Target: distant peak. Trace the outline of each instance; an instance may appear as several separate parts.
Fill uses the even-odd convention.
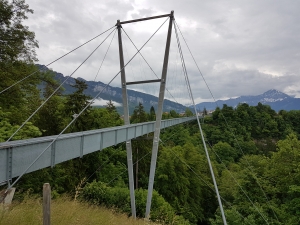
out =
[[[283,93],[275,89],[271,89],[269,90],[262,94],[278,93]]]
[[[265,99],[263,100],[269,102],[278,101],[286,98],[290,98],[291,97],[286,94],[277,90],[273,89],[272,89],[270,90],[269,90],[261,95],[260,96]]]

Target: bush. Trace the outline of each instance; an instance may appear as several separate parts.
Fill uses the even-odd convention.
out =
[[[108,187],[105,183],[101,182],[97,182],[93,182],[88,184],[83,188],[82,197],[83,199],[93,203],[99,205],[105,206],[111,208],[116,208],[123,212],[127,213],[129,217],[131,213],[130,200],[130,194],[128,188],[114,187]],[[152,209],[150,217],[150,220],[160,222],[166,224],[190,224],[184,220],[182,216],[177,216],[174,210],[169,203],[165,201],[165,199],[154,190],[153,193],[151,209]],[[145,213],[147,196],[147,190],[139,189],[135,191],[136,203],[136,209],[137,217],[144,217]]]

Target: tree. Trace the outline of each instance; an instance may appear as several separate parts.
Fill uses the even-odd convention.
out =
[[[75,87],[75,92],[67,96],[66,107],[66,114],[67,118],[66,122],[69,123],[71,119],[77,117],[80,112],[89,104],[89,101],[90,97],[84,94],[84,90],[87,89],[87,84],[82,80],[75,79],[75,84],[71,85],[74,89]],[[89,106],[77,119],[75,123],[72,126],[71,131],[74,132],[79,131],[83,131],[88,129],[87,125],[88,115],[90,112],[91,106]]]
[[[0,0],[0,81],[0,90],[4,90],[5,88],[9,87],[26,76],[36,71],[37,69],[33,62],[37,61],[35,50],[38,46],[38,42],[36,41],[34,32],[29,31],[28,27],[22,24],[27,18],[27,14],[33,12],[25,2],[24,0],[14,0],[10,2],[6,0]],[[10,112],[14,116],[10,118],[10,122],[14,124],[20,124],[37,108],[40,103],[39,98],[39,90],[37,89],[37,85],[40,81],[39,72],[30,77],[6,91],[0,95],[0,105],[3,111]]]
[[[38,43],[35,39],[35,35],[34,32],[29,31],[28,27],[21,23],[28,18],[27,15],[29,13],[33,13],[33,9],[29,9],[29,5],[25,4],[25,0],[13,0],[11,3],[6,0],[0,0],[0,62],[7,61],[13,62],[19,60],[29,63],[30,62],[37,61],[35,50],[36,47],[38,47]]]
[[[185,116],[188,117],[193,116],[193,112],[188,108],[186,108],[185,112]]]
[[[122,119],[121,121],[120,117],[119,113],[118,113],[116,108],[111,100],[108,102],[107,103],[106,110],[107,110],[111,118],[114,122],[114,125],[111,126],[118,126],[123,124]]]
[[[238,155],[238,154],[237,150],[231,147],[228,143],[224,142],[219,142],[213,146],[213,149],[215,152],[219,157],[217,160],[220,164],[222,162],[226,165],[231,162],[233,162],[237,159]]]
[[[144,105],[143,107],[142,103],[139,103],[139,105],[135,107],[134,111],[130,119],[130,122],[133,123],[139,123],[148,121],[147,114],[144,110]]]
[[[156,118],[155,110],[153,106],[151,106],[149,116],[149,121],[154,121]]]
[[[110,100],[107,102],[106,109],[109,110],[107,111],[111,113],[116,111],[116,108],[113,103],[112,100]]]
[[[142,140],[133,141],[132,144],[132,149],[136,149],[136,153],[134,156],[134,160],[137,162],[135,166],[135,175],[136,179],[135,186],[139,188],[139,174],[148,172],[147,166],[148,166],[148,162],[147,161],[146,163],[144,158],[140,163],[138,163],[141,159],[140,160],[140,155],[144,155],[148,152],[150,148],[149,144],[150,144],[149,140],[144,140],[140,139]],[[140,123],[148,121],[148,116],[146,112],[144,110],[142,103],[139,103],[139,105],[135,107],[134,111],[130,119],[131,123]],[[143,180],[140,186],[144,184]],[[153,107],[152,112],[152,114],[154,109]],[[155,110],[154,113],[155,115]]]
[[[38,126],[42,131],[44,136],[55,135],[60,133],[64,127],[63,120],[66,99],[61,97],[61,93],[62,89],[60,89],[52,96],[38,112],[38,118],[34,125]],[[54,78],[54,73],[51,71],[47,71],[42,73],[42,77],[44,86],[43,93],[43,97],[42,101],[43,101],[53,94],[54,91],[58,88],[59,84]]]
[[[95,129],[99,129],[108,127],[119,126],[124,124],[123,120],[122,120],[117,112],[118,111],[113,111],[109,110],[106,106],[106,108],[93,108],[91,109],[89,114],[87,115],[86,116],[86,120],[85,128],[89,130]]]
[[[207,224],[205,220],[209,214],[213,214],[216,209],[216,204],[212,203],[215,201],[213,192],[209,188],[205,186],[204,182],[209,182],[209,172],[207,162],[204,155],[201,155],[196,147],[189,143],[182,146],[169,147],[165,147],[161,150],[159,155],[156,176],[155,188],[171,205],[179,214],[183,215],[185,219],[188,219],[191,224]],[[201,173],[202,180],[196,175]],[[195,174],[194,171],[198,171]]]
[[[170,116],[173,118],[179,118],[179,114],[174,110],[170,110]]]
[[[0,106],[0,142],[3,142],[7,140],[19,127],[18,125],[13,125],[9,119],[11,116],[9,112],[3,112]],[[17,140],[31,138],[41,136],[42,133],[41,132],[38,127],[34,126],[31,122],[28,122],[24,127],[24,128],[19,131],[13,138],[12,140]]]

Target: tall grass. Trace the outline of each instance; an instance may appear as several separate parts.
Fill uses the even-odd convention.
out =
[[[51,209],[51,224],[64,225],[87,225],[91,224],[123,225],[127,225],[131,224],[136,225],[152,225],[156,224],[142,219],[134,220],[132,218],[128,218],[127,215],[123,214],[117,213],[113,210],[104,208],[86,203],[69,200],[66,196],[58,199],[52,200]],[[14,203],[11,207],[5,211],[1,204],[0,211],[0,224],[3,225],[9,224],[10,225],[20,224],[31,225],[38,225],[42,224],[42,199],[38,198],[39,199],[27,199],[20,203]]]

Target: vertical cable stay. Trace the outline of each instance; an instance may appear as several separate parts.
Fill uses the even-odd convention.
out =
[[[177,27],[182,37],[195,64],[202,78],[212,97],[216,105],[216,106],[220,108],[209,86],[200,69],[186,41],[176,21],[175,22],[175,27]],[[270,205],[269,202],[269,200],[264,190],[263,189],[250,165],[250,164],[246,157],[245,159],[246,161],[248,166],[248,170],[251,172],[252,172],[256,179],[255,179],[266,200],[266,202],[268,206],[271,210],[274,216],[278,222],[279,222],[278,218],[273,209]],[[235,141],[236,142],[239,149],[243,156],[245,156],[244,152],[241,147],[235,135],[229,125],[223,113],[221,113],[222,117],[224,120],[226,125],[230,131],[230,132],[233,136]]]
[[[108,31],[115,27],[116,26],[114,26],[110,28],[100,34],[89,40],[77,47],[67,53],[63,55],[51,62],[46,65],[47,66],[49,66],[54,63],[68,55],[73,52],[90,42],[97,38]],[[10,86],[1,91],[0,94],[1,94],[18,84],[25,80],[36,73],[40,71],[38,70],[37,70],[32,73],[26,76],[20,80],[16,82]]]
[[[114,31],[111,31],[107,37],[95,48],[81,64],[71,73],[71,75],[66,78],[52,93],[40,106],[36,109],[18,129],[10,136],[6,142],[9,142],[21,128],[23,128],[28,121],[45,105],[48,101],[63,85],[68,79],[72,77],[77,70],[91,57],[95,52],[104,42],[112,33]]]

